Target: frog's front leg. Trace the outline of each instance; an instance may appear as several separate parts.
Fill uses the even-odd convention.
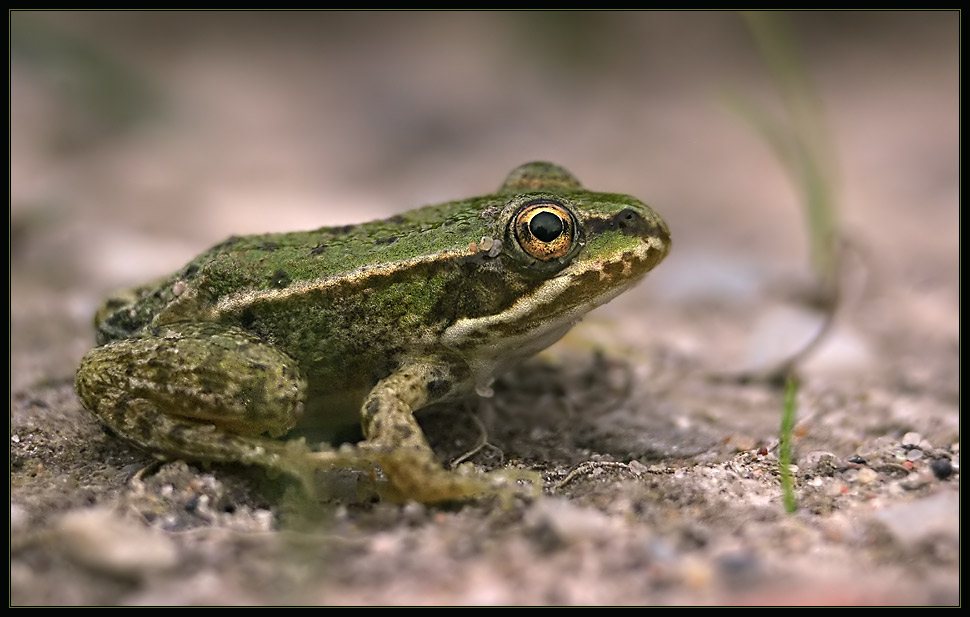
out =
[[[414,411],[440,399],[451,390],[457,377],[447,363],[421,361],[404,365],[375,386],[365,401],[362,410],[362,426],[366,441],[360,447],[361,452],[372,458],[381,466],[398,496],[426,503],[467,499],[488,494],[510,495],[514,491],[508,485],[510,474],[489,475],[445,470],[437,460],[413,414]],[[539,479],[530,474],[528,478],[535,485]],[[526,474],[516,474],[521,478]]]
[[[83,405],[120,436],[151,452],[189,460],[254,464],[309,480],[312,467],[308,449],[302,442],[273,440],[294,426],[303,409],[306,381],[295,362],[279,349],[238,328],[209,323],[183,323],[159,328],[144,336],[116,341],[92,350],[83,358],[76,377],[76,388]]]

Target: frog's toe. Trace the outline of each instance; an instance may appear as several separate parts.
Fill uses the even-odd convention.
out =
[[[508,506],[514,498],[536,496],[541,492],[542,480],[538,473],[514,469],[506,469],[485,473],[479,472],[469,462],[452,471],[447,471],[418,452],[405,452],[390,453],[381,457],[379,464],[384,471],[394,492],[402,498],[427,503],[435,503],[453,501],[464,501],[482,498],[497,497]]]
[[[542,494],[543,484],[543,477],[539,472],[531,470],[515,468],[503,468],[488,473],[487,475],[501,492],[496,493],[502,498],[520,496],[535,498]]]

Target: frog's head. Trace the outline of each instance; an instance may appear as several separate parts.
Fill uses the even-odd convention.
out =
[[[506,361],[529,355],[553,343],[589,311],[630,288],[666,257],[671,245],[669,230],[660,215],[632,196],[586,191],[569,171],[549,163],[529,163],[514,170],[493,198],[504,204],[482,215],[490,219],[492,237],[501,241],[501,258],[493,260],[494,271],[501,273],[505,289],[515,289],[514,300],[492,314],[457,321],[445,336],[458,347],[474,348],[472,364],[480,378],[497,372]]]
[[[498,192],[508,196],[505,207],[495,221],[503,227],[503,244],[509,270],[525,278],[543,282],[533,289],[533,302],[549,311],[569,314],[576,317],[608,301],[637,282],[664,259],[672,246],[667,225],[655,211],[634,197],[620,194],[591,192],[584,189],[573,175],[563,168],[549,163],[535,162],[520,166],[510,174]]]

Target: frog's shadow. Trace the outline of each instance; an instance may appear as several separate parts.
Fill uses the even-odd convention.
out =
[[[540,357],[532,358],[510,369],[495,382],[492,396],[484,397],[473,394],[462,400],[435,404],[419,410],[416,416],[432,447],[444,465],[466,458],[486,467],[501,465],[506,458],[532,462],[569,463],[574,457],[569,453],[579,448],[590,448],[589,439],[603,416],[621,408],[628,408],[633,400],[633,369],[628,361],[596,353],[570,356],[560,362]],[[335,432],[302,428],[290,432],[285,438],[304,438],[309,443],[324,443],[336,446],[344,443],[355,444],[364,439],[359,426],[345,426]]]
[[[510,370],[494,384],[494,395],[487,398],[474,395],[462,401],[438,404],[419,411],[417,417],[435,454],[446,468],[467,460],[486,471],[509,464],[538,471],[561,471],[601,456],[607,460],[652,462],[685,455],[685,445],[694,441],[698,452],[711,446],[672,427],[669,415],[655,413],[660,405],[647,384],[634,383],[634,366],[627,360],[597,352],[590,354],[574,354],[561,359],[533,358]],[[276,502],[292,488],[282,477],[257,472],[243,465],[192,462],[190,466],[217,471],[220,478],[239,488],[250,481],[256,501]],[[362,437],[359,427],[350,426],[337,433],[318,434],[305,430],[291,432],[286,438],[302,437],[312,444],[359,443]]]
[[[618,460],[657,460],[667,455],[670,448],[647,437],[660,424],[669,425],[668,420],[650,413],[657,405],[653,396],[635,384],[633,365],[627,360],[597,352],[584,355],[571,355],[561,360],[533,358],[510,370],[495,383],[492,398],[472,397],[462,403],[429,407],[418,416],[434,450],[445,464],[466,459],[489,469],[510,462],[518,462],[533,468],[546,469],[574,465],[589,459],[592,453],[613,457]],[[616,440],[616,421],[622,425],[626,439]],[[641,439],[629,439],[631,430],[639,434]]]

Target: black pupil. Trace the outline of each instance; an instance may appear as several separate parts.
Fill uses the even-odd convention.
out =
[[[560,217],[550,212],[540,212],[530,219],[529,227],[534,237],[544,242],[551,242],[560,236],[563,232],[563,223]]]

